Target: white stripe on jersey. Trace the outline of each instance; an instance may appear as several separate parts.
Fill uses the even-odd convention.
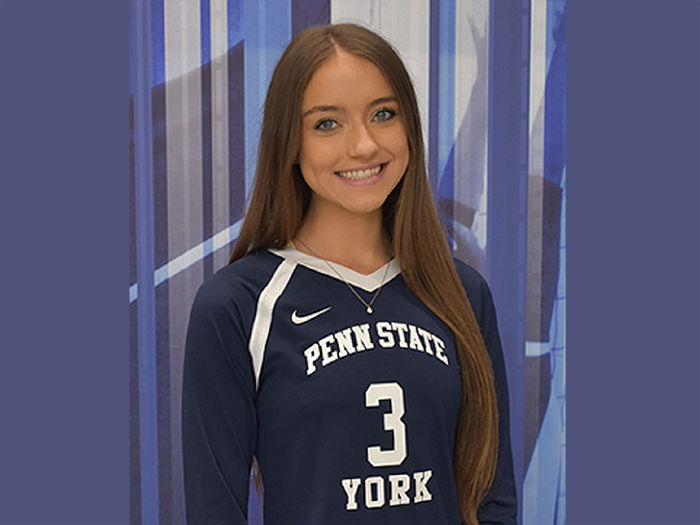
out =
[[[268,337],[272,319],[272,314],[276,301],[285,289],[297,265],[295,262],[285,259],[277,268],[266,287],[261,292],[258,300],[256,312],[251,333],[249,345],[249,351],[251,355],[255,376],[256,388],[257,390],[263,360],[265,347]]]

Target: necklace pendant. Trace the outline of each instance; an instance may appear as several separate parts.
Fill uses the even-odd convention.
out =
[[[366,310],[368,314],[372,314],[373,312],[373,310],[371,306],[368,306]]]

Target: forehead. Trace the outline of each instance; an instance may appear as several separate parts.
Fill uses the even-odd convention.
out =
[[[370,101],[383,97],[396,95],[381,70],[370,60],[340,51],[324,61],[313,75],[303,95],[302,105],[304,110],[319,104],[349,107],[356,105],[364,106]]]

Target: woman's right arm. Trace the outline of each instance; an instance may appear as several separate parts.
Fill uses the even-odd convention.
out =
[[[191,525],[245,525],[247,521],[249,475],[256,441],[255,380],[243,324],[234,302],[220,281],[208,280],[198,291],[191,312],[185,347],[182,394],[182,431],[184,467],[184,482],[187,522]]]

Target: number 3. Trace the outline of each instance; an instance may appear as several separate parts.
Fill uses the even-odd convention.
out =
[[[406,457],[407,453],[405,425],[401,419],[404,414],[404,399],[402,387],[397,383],[381,383],[371,384],[367,389],[365,395],[366,406],[370,408],[379,406],[380,400],[389,400],[391,404],[391,412],[384,414],[384,430],[393,432],[394,449],[383,450],[378,446],[367,447],[367,458],[370,464],[376,467],[385,466],[396,466],[401,464]]]

